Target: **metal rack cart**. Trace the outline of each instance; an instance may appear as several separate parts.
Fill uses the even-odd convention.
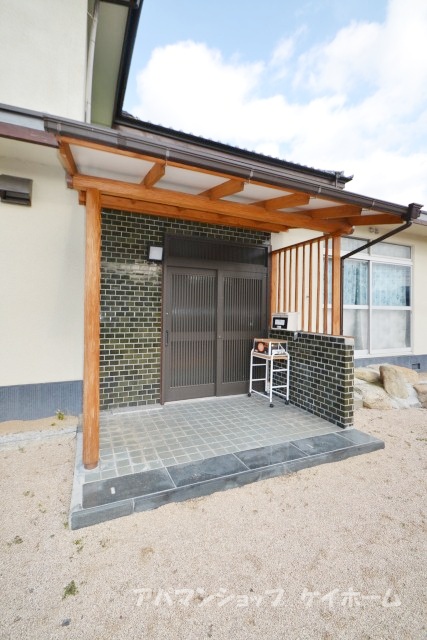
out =
[[[264,397],[268,396],[270,403],[270,407],[274,407],[273,400],[273,394],[284,399],[287,405],[289,401],[290,356],[287,350],[287,342],[283,340],[273,339],[254,339],[253,347],[251,351],[250,369],[249,398],[253,392]],[[264,391],[259,391],[253,388],[253,382],[264,382]],[[254,377],[254,375],[260,375],[260,370],[263,366],[263,377]]]

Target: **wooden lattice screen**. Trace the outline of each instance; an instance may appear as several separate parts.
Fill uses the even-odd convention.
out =
[[[298,312],[300,316],[300,328],[304,331],[336,335],[340,335],[341,307],[341,300],[340,237],[328,235],[317,238],[272,251],[271,276],[271,312]]]

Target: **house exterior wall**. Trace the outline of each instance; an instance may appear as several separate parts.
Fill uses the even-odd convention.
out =
[[[271,243],[273,251],[280,249],[284,247],[296,244],[318,237],[322,235],[319,231],[312,231],[304,229],[292,229],[287,232],[278,233],[272,234]]]
[[[0,404],[0,419],[49,416],[58,409],[68,409],[75,406],[75,402],[54,394],[59,391],[48,386],[77,381],[70,395],[79,394],[83,375],[84,207],[79,206],[77,193],[66,188],[63,172],[56,159],[56,150],[29,145],[14,141],[3,141],[0,154],[0,173],[33,179],[32,207],[26,207],[0,202],[0,297],[2,309],[0,316],[0,395],[3,400]],[[52,404],[61,400],[65,404],[44,408],[41,395]],[[30,415],[30,404],[35,411]]]
[[[161,265],[147,262],[149,245],[163,246],[165,234],[176,234],[229,241],[245,244],[258,244],[269,242],[270,234],[262,232],[174,220],[114,211],[104,211],[102,217],[101,330],[101,409],[142,406],[160,402],[162,271]]]
[[[1,102],[10,105],[79,120],[84,120],[84,101],[86,69],[87,7],[87,0],[21,0],[17,2],[1,2],[0,39],[3,51],[9,54],[0,56]]]

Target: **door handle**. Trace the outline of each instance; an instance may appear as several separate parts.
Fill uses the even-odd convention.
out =
[[[165,346],[168,346],[169,342],[169,332],[167,329],[165,332]]]

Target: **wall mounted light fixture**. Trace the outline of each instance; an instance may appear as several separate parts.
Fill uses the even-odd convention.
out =
[[[32,188],[32,180],[29,179],[2,174],[0,177],[0,201],[12,204],[17,204],[25,206],[31,206]]]
[[[149,254],[148,259],[151,261],[162,261],[163,257],[163,247],[155,246],[150,246],[149,249]]]

